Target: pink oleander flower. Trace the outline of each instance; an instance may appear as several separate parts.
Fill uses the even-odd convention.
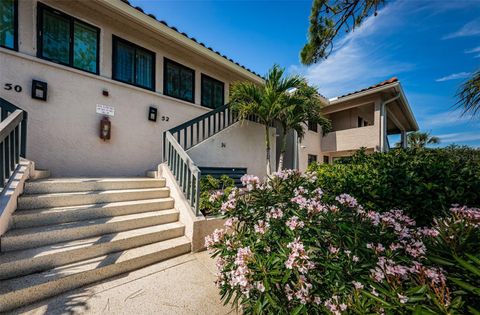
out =
[[[335,199],[341,204],[347,206],[351,208],[358,206],[358,203],[356,199],[348,194],[341,194],[341,195],[336,197]]]
[[[249,175],[245,174],[240,179],[243,185],[247,187],[245,188],[249,191],[253,190],[255,188],[259,185],[260,185],[260,181],[259,177],[253,175]]]
[[[225,230],[223,229],[215,229],[215,231],[210,235],[205,237],[205,247],[206,245],[207,249],[211,249],[214,245],[219,244],[223,239],[225,235]]]
[[[355,255],[352,256],[352,261],[354,262],[358,262],[359,261],[359,257]]]
[[[404,304],[408,302],[408,297],[405,296],[400,294],[401,293],[397,293],[398,297],[399,297],[400,303]]]
[[[209,198],[209,201],[212,202],[216,201],[217,200],[222,196],[223,196],[223,192],[221,191],[217,191],[213,193],[212,193]]]
[[[418,228],[417,231],[420,235],[431,237],[436,237],[440,234],[438,230],[424,227],[425,228]]]
[[[229,218],[225,221],[224,226],[227,228],[233,228],[234,225],[238,222],[239,222],[239,219],[236,217],[231,217],[233,218]]]
[[[270,225],[269,224],[269,223],[263,220],[259,220],[254,226],[255,232],[263,235],[264,234],[265,234]]]
[[[257,281],[255,284],[256,289],[260,291],[260,292],[264,292],[265,291],[265,287],[261,281]]]
[[[331,245],[330,245],[328,249],[330,253],[335,255],[336,254],[339,252],[339,249]]]
[[[364,288],[364,285],[361,283],[357,281],[352,281],[353,286],[354,284],[355,289],[359,290]]]
[[[270,217],[274,219],[278,219],[283,217],[283,212],[282,210],[278,208],[276,208],[272,209],[269,213]]]
[[[285,263],[285,267],[288,269],[296,268],[301,274],[306,274],[310,270],[315,268],[315,264],[311,261],[309,257],[306,253],[303,243],[300,240],[298,236],[294,241],[289,243],[286,248],[292,249],[287,260]]]
[[[300,219],[296,216],[292,216],[288,221],[287,219],[286,225],[292,230],[294,230],[298,228],[303,228],[304,226],[304,222],[299,220]]]

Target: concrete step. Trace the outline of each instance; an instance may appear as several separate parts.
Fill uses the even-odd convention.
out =
[[[165,241],[147,245],[124,251],[122,251],[99,257],[52,269],[41,273],[33,274],[18,278],[2,281],[0,288],[0,312],[11,310],[34,302],[43,299],[98,281],[147,266],[172,257],[190,252],[190,241],[185,237],[181,237]]]
[[[33,209],[53,207],[59,207],[101,203],[150,199],[163,198],[168,197],[170,192],[168,187],[163,187],[161,188],[154,188],[134,189],[118,190],[96,191],[70,192],[41,194],[23,195],[18,198],[18,209]]]
[[[150,226],[178,221],[179,213],[176,209],[171,210],[155,211],[90,220],[47,226],[10,230],[1,237],[0,242],[0,252],[11,251],[37,247],[62,242],[129,230]]]
[[[135,177],[133,178],[52,178],[41,180],[29,181],[25,183],[24,194],[42,194],[49,193],[70,192],[93,191],[116,190],[151,188],[158,188],[165,187],[165,179]]]
[[[3,253],[0,254],[0,280],[12,278],[46,270],[83,260],[100,256],[173,238],[179,237],[184,235],[184,225],[178,222],[137,229],[118,233],[102,235],[95,237],[54,244],[30,249]]]
[[[174,199],[170,197],[166,198],[152,199],[131,201],[127,201],[98,204],[93,204],[77,206],[61,207],[48,208],[29,210],[19,210],[15,212],[12,217],[12,228],[24,228],[49,225],[63,223],[123,215],[160,210],[172,209],[174,206]]]

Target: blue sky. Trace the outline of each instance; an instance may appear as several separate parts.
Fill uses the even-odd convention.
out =
[[[460,83],[473,71],[480,68],[480,0],[455,1],[401,0],[391,1],[380,11],[378,16],[369,18],[362,27],[340,39],[334,53],[324,62],[308,67],[300,66],[299,52],[306,39],[311,1],[206,1],[173,1],[131,0],[132,4],[140,6],[148,13],[152,13],[169,24],[194,37],[258,73],[264,74],[274,63],[278,63],[292,73],[302,73],[327,97],[332,97],[366,87],[394,76],[400,79],[421,129],[440,137],[443,145],[454,143],[480,147],[480,118],[460,117],[460,113],[451,109],[456,100],[455,94]]]

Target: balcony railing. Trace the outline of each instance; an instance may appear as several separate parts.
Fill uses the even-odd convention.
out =
[[[354,128],[330,132],[323,137],[321,141],[321,148],[323,152],[333,152],[353,150],[357,150],[363,147],[368,148],[376,148],[379,144],[379,133],[378,126],[364,126],[366,127]]]

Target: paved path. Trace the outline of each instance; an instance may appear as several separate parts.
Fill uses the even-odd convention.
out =
[[[214,262],[206,252],[199,253],[183,255],[115,278],[86,287],[71,291],[64,294],[15,311],[14,314],[126,314],[130,315],[153,314],[206,314],[210,315],[223,314],[237,314],[228,306],[224,306],[220,300],[218,291],[213,282],[215,278],[215,269]]]

